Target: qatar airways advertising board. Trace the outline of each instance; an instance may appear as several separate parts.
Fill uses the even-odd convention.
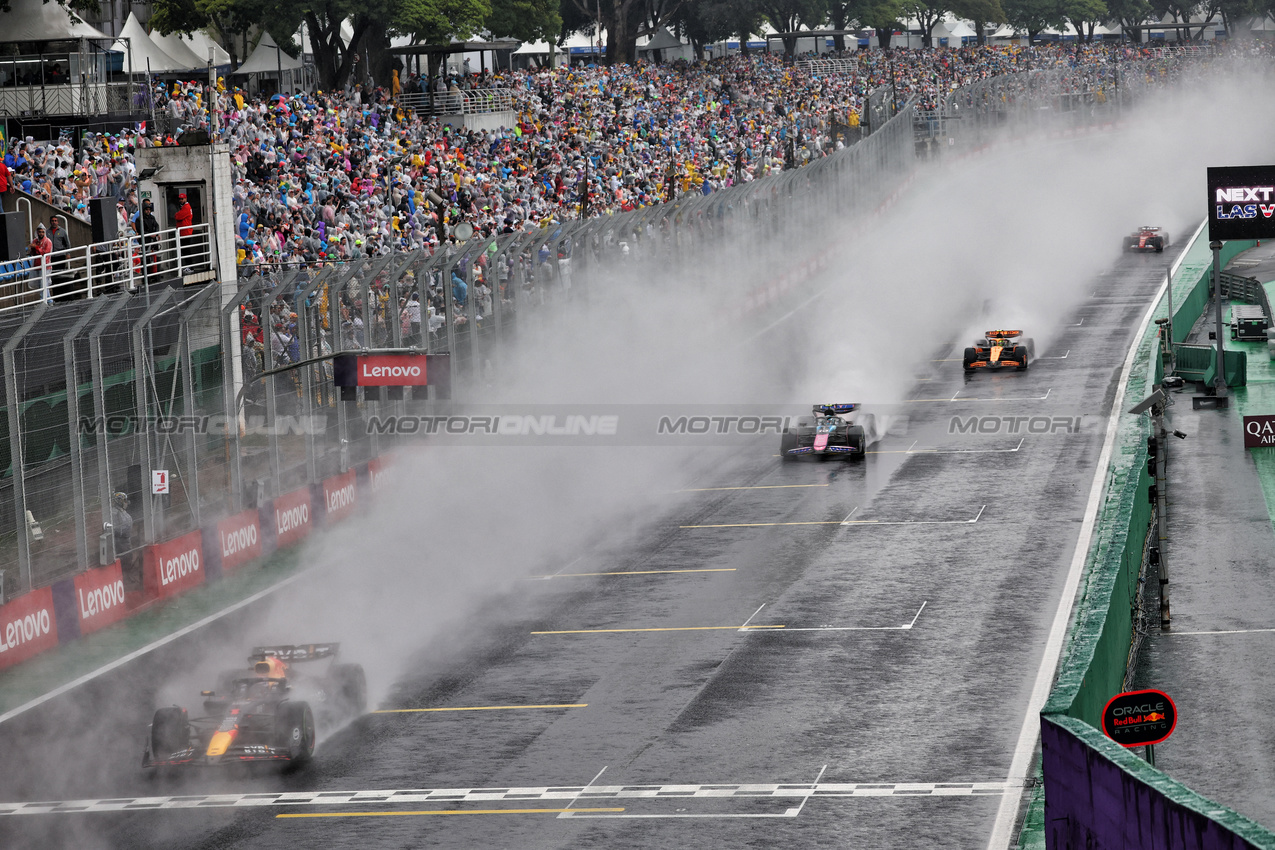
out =
[[[1241,166],[1233,167],[1207,168],[1207,177],[1209,200],[1209,237],[1210,241],[1275,238],[1275,166]]]

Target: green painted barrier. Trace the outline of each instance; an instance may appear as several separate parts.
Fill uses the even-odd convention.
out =
[[[1090,759],[1100,759],[1116,767],[1149,793],[1160,795],[1175,809],[1216,825],[1254,846],[1275,850],[1275,834],[1251,820],[1192,791],[1113,742],[1101,732],[1101,712],[1109,698],[1122,691],[1131,645],[1139,576],[1152,520],[1146,442],[1151,427],[1147,417],[1119,414],[1120,418],[1102,505],[1054,687],[1042,712],[1042,717],[1083,743]],[[1212,260],[1207,241],[1202,235],[1190,246],[1173,282],[1175,307],[1174,341],[1180,343],[1207,305]],[[1157,326],[1149,326],[1140,340],[1126,392],[1126,408],[1149,395],[1163,375]],[[1017,846],[1035,849],[1046,843],[1050,832],[1044,816],[1051,776],[1045,775],[1046,794],[1033,793]],[[1227,243],[1221,254],[1225,263],[1254,242]],[[1179,366],[1197,365],[1211,371],[1202,354],[1188,353]],[[1244,371],[1244,359],[1224,360],[1229,379]],[[1076,777],[1052,777],[1052,781],[1078,781]],[[1108,789],[1093,788],[1095,794]]]

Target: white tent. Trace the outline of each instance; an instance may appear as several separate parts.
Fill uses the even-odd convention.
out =
[[[276,74],[280,71],[295,71],[303,69],[301,60],[291,57],[278,48],[272,37],[267,31],[263,36],[249,58],[235,71],[235,75],[266,74]]]
[[[111,50],[124,53],[122,70],[127,73],[143,74],[149,71],[155,73],[168,73],[187,70],[191,67],[171,57],[153,41],[142,26],[134,13],[131,12],[121,31],[121,37],[113,44]]]
[[[210,47],[213,53],[213,64],[217,66],[230,64],[231,60],[229,53],[219,44],[211,38],[203,31],[195,31],[188,36],[181,36],[181,41],[191,49],[196,56],[200,57],[202,63],[206,63]]]
[[[202,57],[193,51],[189,46],[179,39],[177,33],[170,33],[166,35],[162,35],[157,32],[151,32],[151,39],[158,47],[174,59],[189,68],[197,68],[206,66],[207,62],[206,55]]]
[[[957,20],[956,21],[946,22],[945,26],[949,32],[949,38],[977,37],[977,32],[965,20]]]
[[[518,49],[514,51],[514,55],[546,55],[550,53],[550,45],[545,41],[537,41],[535,42],[524,42]]]
[[[75,23],[65,7],[58,3],[39,0],[10,0],[10,7],[3,17],[3,42],[47,41],[86,38],[110,39],[109,35],[82,21]]]

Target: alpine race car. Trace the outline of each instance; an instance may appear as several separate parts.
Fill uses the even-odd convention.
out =
[[[791,460],[805,455],[822,456],[840,456],[850,460],[861,459],[865,456],[869,429],[872,425],[872,416],[858,411],[859,404],[823,404],[812,407],[813,417],[801,417],[781,435],[781,455],[784,460]]]
[[[1144,226],[1131,235],[1124,238],[1124,252],[1139,251],[1143,252],[1152,251],[1160,253],[1171,244],[1169,234],[1158,227],[1152,226]]]
[[[295,767],[312,758],[316,741],[316,712],[320,723],[334,725],[362,714],[366,708],[366,678],[361,665],[337,663],[339,643],[254,647],[250,656],[251,668],[221,674],[216,691],[203,691],[203,715],[192,718],[183,706],[162,707],[156,711],[145,742],[142,768],[269,762]]]
[[[963,367],[965,372],[971,373],[981,369],[993,369],[1015,368],[1020,371],[1028,369],[1030,360],[1034,359],[1034,343],[1032,339],[1024,337],[1022,330],[988,330],[983,338],[976,341],[975,345],[964,350]]]

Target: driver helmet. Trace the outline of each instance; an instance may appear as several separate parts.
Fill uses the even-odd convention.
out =
[[[122,509],[126,509],[129,505],[129,499],[126,493],[122,492],[115,492],[110,499],[113,506]]]
[[[259,677],[266,678],[284,678],[287,674],[287,664],[281,659],[275,656],[267,656],[263,659],[258,661],[254,664],[254,671]]]

